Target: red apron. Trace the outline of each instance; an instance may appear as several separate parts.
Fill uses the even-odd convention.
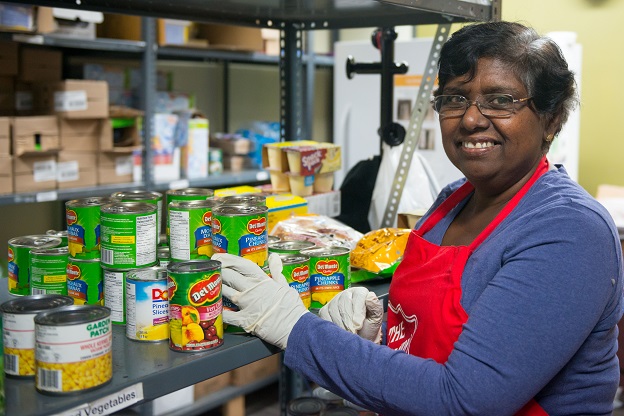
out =
[[[473,252],[511,212],[539,177],[548,170],[548,162],[544,156],[532,177],[506,205],[496,217],[475,239],[469,246],[439,246],[426,241],[422,236],[430,230],[455,207],[475,189],[468,181],[447,198],[430,216],[419,229],[411,232],[402,261],[394,274],[390,288],[387,324],[387,346],[420,357],[433,359],[439,363],[445,363],[450,355],[468,317],[461,305],[461,279],[467,260]],[[535,400],[531,400],[517,415],[535,416],[547,414]]]

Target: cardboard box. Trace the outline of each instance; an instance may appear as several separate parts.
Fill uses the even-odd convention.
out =
[[[222,162],[224,170],[232,172],[239,172],[243,170],[251,168],[252,164],[251,158],[249,156],[239,155],[224,155],[222,158]]]
[[[189,39],[189,34],[192,23],[190,21],[169,19],[157,19],[157,28],[158,42],[160,46],[171,45],[184,45],[188,43]]]
[[[56,114],[61,117],[70,119],[105,118],[109,118],[108,86],[105,81],[79,80],[65,80],[57,83],[42,84],[38,86],[39,90],[38,94],[42,107],[47,114]]]
[[[403,213],[397,213],[397,228],[402,228],[413,229],[418,221],[427,211],[423,209],[424,210],[419,210],[411,212]]]
[[[250,51],[263,52],[263,40],[260,28],[214,24],[196,24],[195,29],[195,37],[199,39],[207,39],[210,48],[230,50]]]
[[[192,118],[187,121],[188,127],[186,133],[187,140],[186,145],[181,147],[181,172],[184,178],[191,179],[204,178],[208,176],[208,159],[209,137],[209,123],[208,119],[202,118]]]
[[[30,47],[20,47],[19,71],[18,80],[26,82],[47,82],[60,81],[62,78],[62,53],[56,50]]]
[[[11,119],[7,117],[0,117],[0,156],[6,156],[10,155],[10,129]]]
[[[10,116],[14,115],[15,101],[15,97],[14,82],[12,77],[4,77],[0,76],[0,116]]]
[[[278,56],[280,53],[280,34],[278,29],[272,29],[262,28],[261,33],[263,41],[263,50],[265,54],[269,55]]]
[[[87,152],[74,152],[65,150],[58,153],[57,164],[57,180],[58,188],[61,189],[96,186],[97,184],[97,151]]]
[[[55,190],[57,185],[56,178],[56,166],[57,160],[56,155],[42,155],[38,156],[31,156],[13,157],[14,191],[18,193],[21,192],[34,192]]]
[[[232,187],[217,189],[214,191],[214,195],[221,198],[226,196],[237,195],[250,194],[257,193],[261,193],[262,191],[261,189],[256,187],[245,185],[240,186]]]
[[[14,111],[16,116],[26,116],[35,115],[35,106],[34,89],[32,84],[28,82],[16,81],[14,83]]]
[[[280,367],[281,361],[280,354],[276,354],[236,369],[232,371],[231,382],[233,386],[240,386],[254,382],[263,379],[280,371]]]
[[[227,372],[209,379],[205,380],[194,385],[194,400],[196,401],[202,398],[210,395],[221,390],[230,385],[231,377],[231,372]]]
[[[110,131],[108,119],[67,119],[61,118],[59,121],[60,141],[63,151],[95,152],[100,149],[100,143],[105,135],[111,135]],[[95,160],[92,166],[95,168],[96,165]]]
[[[12,157],[5,155],[0,155],[0,194],[8,194],[13,193],[13,174]]]
[[[45,18],[46,24],[45,32],[57,36],[84,39],[95,39],[96,35],[96,24],[103,22],[103,14],[99,12],[72,9],[40,7],[38,12],[40,21]],[[39,32],[42,32],[40,27]]]
[[[137,16],[113,14],[105,14],[103,22],[97,27],[97,37],[129,40],[134,41],[142,41],[142,35],[141,18]],[[187,44],[190,39],[191,22],[171,19],[157,19],[156,30],[156,37],[159,45],[182,45]]]
[[[217,148],[221,149],[224,155],[247,155],[255,149],[252,141],[237,134],[230,134],[216,133],[211,139],[210,143],[211,147]]]
[[[268,210],[268,232],[270,233],[277,223],[293,216],[305,215],[308,211],[308,204],[305,198],[285,193],[276,194],[267,196],[266,203]]]
[[[4,41],[0,41],[0,76],[16,76],[18,73],[18,44],[15,42]]]
[[[98,184],[102,185],[106,184],[129,183],[133,182],[133,165],[134,161],[132,152],[122,153],[98,153]]]
[[[60,141],[58,125],[58,121],[56,116],[28,116],[26,117],[16,117],[12,118],[12,148],[14,156],[20,156],[28,154],[33,154],[45,152],[57,152],[60,148]]]
[[[125,154],[141,148],[141,143],[142,111],[130,108],[113,106],[109,108],[111,118],[107,120],[100,142],[100,150],[107,152],[115,152]]]

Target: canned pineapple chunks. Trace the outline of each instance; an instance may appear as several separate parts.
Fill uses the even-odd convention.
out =
[[[268,208],[264,206],[238,205],[223,205],[212,208],[212,234],[213,252],[218,253],[227,253],[243,257],[252,261],[262,268],[267,265],[268,255],[268,247],[267,218]]]

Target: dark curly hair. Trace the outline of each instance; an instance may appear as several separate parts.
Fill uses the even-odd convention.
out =
[[[567,118],[578,102],[574,73],[570,71],[561,51],[555,42],[549,38],[541,36],[532,28],[513,22],[486,22],[466,26],[454,33],[442,47],[438,64],[439,71],[438,76],[439,86],[434,95],[443,95],[445,85],[450,79],[468,74],[470,78],[474,77],[478,59],[483,58],[492,58],[507,64],[509,68],[523,83],[532,99],[532,106],[539,115],[549,121],[559,115],[559,124],[556,129],[556,134],[560,131]]]

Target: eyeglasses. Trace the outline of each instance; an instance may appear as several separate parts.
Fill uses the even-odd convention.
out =
[[[520,99],[514,99],[513,95],[505,94],[485,94],[477,100],[469,100],[465,97],[460,95],[441,95],[434,98],[431,102],[434,110],[444,117],[459,117],[463,116],[469,107],[474,103],[477,107],[483,116],[490,117],[498,117],[510,115],[515,112],[518,103],[526,102],[533,97],[529,97]]]

